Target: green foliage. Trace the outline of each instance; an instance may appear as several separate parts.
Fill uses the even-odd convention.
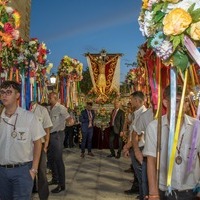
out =
[[[81,92],[85,94],[86,96],[87,94],[91,89],[92,87],[92,83],[89,71],[89,69],[87,66],[86,70],[84,70],[82,74],[83,76],[83,78],[80,83]]]
[[[179,68],[182,72],[184,72],[188,65],[189,60],[188,56],[185,52],[181,51],[176,51],[173,55],[173,60],[174,66]]]

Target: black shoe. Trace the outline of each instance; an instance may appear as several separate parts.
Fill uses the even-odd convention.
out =
[[[53,193],[58,193],[65,190],[65,187],[61,186],[57,186],[57,187],[50,191]]]
[[[119,159],[121,157],[121,153],[117,153],[117,156],[114,158]]]
[[[58,181],[52,180],[48,182],[48,185],[57,185],[58,183]]]
[[[110,157],[115,157],[115,154],[111,154],[106,157],[112,158]]]
[[[129,190],[125,190],[124,193],[127,195],[132,195],[137,193],[139,192],[132,189]]]

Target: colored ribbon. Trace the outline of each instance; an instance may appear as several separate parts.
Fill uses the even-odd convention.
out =
[[[183,90],[182,94],[181,99],[179,110],[177,120],[175,131],[174,139],[171,153],[170,158],[168,171],[167,178],[167,186],[170,187],[171,187],[171,182],[173,170],[174,162],[175,161],[176,149],[178,142],[179,134],[181,126],[182,117],[183,107],[185,96],[186,88],[188,77],[188,67],[185,72],[185,77],[184,81]]]
[[[192,140],[191,147],[190,151],[189,158],[187,166],[187,171],[188,173],[191,172],[192,169],[193,159],[194,154],[196,145],[197,144],[197,140],[198,132],[197,133],[198,128],[198,124],[199,124],[197,120],[194,125],[193,131],[192,134]],[[200,101],[199,101],[197,113],[196,119],[199,120],[200,118]]]
[[[175,127],[176,119],[175,120],[176,112],[176,96],[177,86],[176,75],[176,71],[175,67],[171,67],[170,70],[170,83],[171,81],[170,90],[170,125],[169,130],[168,147],[168,168],[169,170],[170,156],[171,156],[173,143],[175,131]],[[169,192],[171,192],[171,188],[170,187],[168,188]]]
[[[20,77],[21,75],[21,107],[24,109],[26,109],[25,98],[25,79],[24,70],[22,70]]]

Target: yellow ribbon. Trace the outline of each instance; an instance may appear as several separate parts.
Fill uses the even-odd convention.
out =
[[[161,83],[161,62],[159,58],[157,58],[158,60],[157,59],[158,74],[158,85],[157,83],[158,89],[158,101],[157,110],[154,118],[157,119],[158,119],[159,111],[160,113],[161,105],[160,107],[161,101],[160,102],[161,98],[161,94],[162,96],[161,91],[161,86],[162,88]]]
[[[168,172],[167,177],[167,186],[171,186],[171,182],[173,169],[175,158],[176,153],[176,149],[178,142],[179,134],[181,126],[182,115],[183,111],[183,107],[185,96],[186,88],[188,77],[188,69],[186,69],[185,73],[185,77],[184,81],[183,90],[182,94],[181,99],[178,115],[176,127],[175,131],[174,140],[172,148],[172,151],[170,157]]]

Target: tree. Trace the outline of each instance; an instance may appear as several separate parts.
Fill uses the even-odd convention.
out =
[[[92,88],[93,87],[89,71],[89,67],[87,67],[86,70],[84,70],[82,74],[83,76],[83,78],[80,83],[81,92],[86,95],[87,95],[87,94]]]

